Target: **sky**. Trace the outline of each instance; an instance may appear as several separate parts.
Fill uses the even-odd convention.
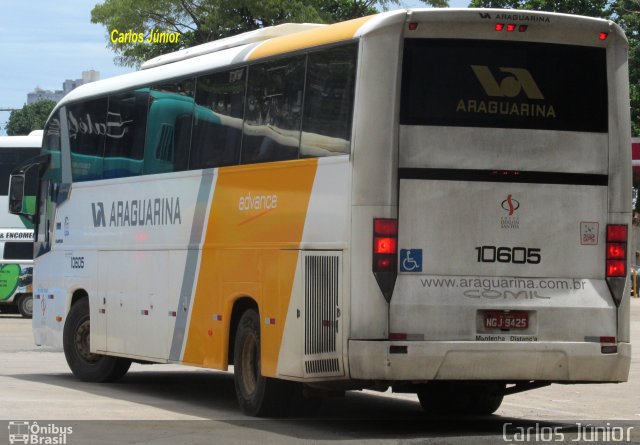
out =
[[[114,55],[106,46],[107,30],[100,25],[90,23],[90,12],[99,0],[3,0],[0,18],[0,108],[21,108],[26,102],[27,94],[38,87],[48,90],[61,90],[64,79],[77,79],[82,77],[82,72],[92,69],[99,71],[102,79],[130,72],[132,68],[119,67],[113,63]],[[9,117],[9,112],[0,112],[0,135],[5,135],[4,127]],[[421,7],[425,4],[417,0],[403,0],[402,7]],[[467,7],[469,0],[449,0],[450,7]]]

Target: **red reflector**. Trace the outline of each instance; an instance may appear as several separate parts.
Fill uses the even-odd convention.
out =
[[[518,31],[520,32],[524,32],[528,29],[528,25],[521,25],[518,27]]]
[[[600,32],[602,33],[599,33],[599,39],[602,40],[606,40],[608,36],[608,33],[604,32]]]
[[[497,31],[501,31],[503,30],[505,25],[501,23],[497,23],[496,25],[495,23],[495,30]]]
[[[377,271],[383,271],[388,270],[392,268],[393,264],[392,258],[387,256],[388,257],[381,257],[376,259]]]
[[[406,340],[407,338],[407,334],[405,333],[389,333],[389,340]]]
[[[617,225],[611,224],[607,226],[607,242],[626,242],[628,238],[627,229],[627,225]]]
[[[395,254],[397,250],[397,241],[395,238],[387,237],[374,237],[374,254]]]
[[[508,32],[512,32],[516,29],[516,25],[514,24],[507,24],[507,26],[506,27]]]
[[[410,22],[408,26],[409,30],[416,30],[418,26],[418,23],[414,22]]]
[[[622,243],[607,243],[607,259],[626,259],[626,244]]]
[[[600,343],[616,343],[616,338],[612,336],[601,336],[600,339]]]
[[[607,277],[626,277],[626,260],[607,260],[606,273]]]
[[[398,230],[398,223],[397,219],[374,219],[374,234],[376,235],[393,236],[397,236]]]

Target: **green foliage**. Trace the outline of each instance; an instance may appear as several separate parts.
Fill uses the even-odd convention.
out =
[[[376,13],[379,8],[386,9],[393,5],[401,5],[400,0],[107,0],[95,6],[91,13],[91,22],[104,25],[107,32],[107,44],[116,54],[116,63],[123,66],[138,67],[143,61],[165,53],[264,27],[290,22],[332,23]],[[143,33],[146,40],[152,30],[181,33],[178,43],[156,44],[133,42],[124,43],[112,42],[111,33],[114,29],[124,33],[130,30],[135,33]],[[421,0],[426,4],[443,7],[448,5],[448,0]]]
[[[18,110],[12,111],[5,129],[8,136],[23,135],[28,135],[32,130],[43,129],[46,121],[49,115],[53,109],[56,103],[49,100],[42,100],[32,104],[24,105],[22,109]]]
[[[469,7],[520,9],[546,11],[583,15],[595,17],[604,17],[608,18],[610,15],[610,1],[606,0],[471,0]]]
[[[640,87],[637,82],[630,84],[630,92],[631,114],[631,131],[633,136],[640,136]]]

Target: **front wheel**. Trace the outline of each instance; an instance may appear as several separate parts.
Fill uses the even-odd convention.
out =
[[[63,331],[63,345],[65,357],[70,368],[74,375],[81,380],[89,382],[112,382],[118,380],[125,375],[131,364],[131,360],[97,354],[90,352],[90,327],[89,304],[87,298],[83,298],[74,304],[69,312]]]
[[[33,299],[31,294],[28,294],[21,296],[18,302],[18,309],[20,313],[23,318],[31,319],[33,315]]]
[[[234,348],[234,380],[237,399],[242,410],[246,415],[264,417],[279,416],[285,414],[292,395],[292,385],[288,382],[265,377],[261,374],[260,345],[260,326],[258,313],[252,308],[243,313],[236,332]]]
[[[421,405],[426,413],[430,415],[489,415],[494,413],[501,405],[504,395],[505,384],[492,382],[430,382],[421,390],[417,394]]]

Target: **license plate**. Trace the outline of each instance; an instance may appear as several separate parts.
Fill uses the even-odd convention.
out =
[[[484,327],[487,329],[500,329],[504,330],[517,329],[527,329],[529,319],[528,312],[520,311],[502,312],[504,311],[486,311],[484,314]]]

